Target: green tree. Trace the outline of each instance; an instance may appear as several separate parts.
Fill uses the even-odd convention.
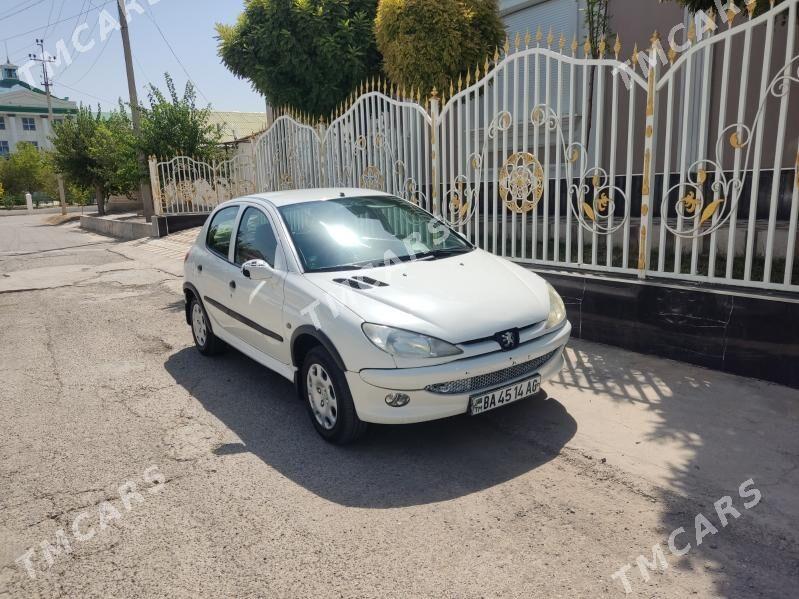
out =
[[[601,57],[600,46],[603,42],[609,44],[608,40],[611,36],[609,6],[610,0],[586,0],[586,5],[584,10],[586,31],[590,45],[591,57],[597,59]],[[590,143],[590,139],[593,123],[594,101],[594,94],[596,75],[596,65],[592,64],[589,71],[589,85],[587,127],[587,136],[586,141]]]
[[[167,72],[165,76],[167,90],[166,94],[154,86],[150,87],[148,94],[149,107],[142,107],[142,119],[140,147],[145,156],[154,156],[169,158],[180,155],[184,155],[206,160],[214,158],[219,152],[218,145],[221,138],[221,130],[219,126],[210,123],[211,107],[197,108],[195,88],[191,82],[187,83],[182,97],[178,94],[173,80]]]
[[[68,203],[81,206],[85,206],[90,203],[91,194],[91,190],[72,181],[65,181],[65,192]]]
[[[18,143],[15,150],[4,163],[2,170],[2,183],[9,194],[16,195],[28,192],[32,193],[43,189],[48,172],[47,164],[43,155],[36,147],[29,143]]]
[[[505,39],[505,31],[499,16],[496,0],[380,0],[375,25],[377,44],[384,57],[384,69],[392,81],[406,87],[420,88],[423,94],[428,94],[434,86],[441,90],[467,71],[482,63]]]
[[[218,24],[219,54],[224,64],[238,77],[250,80],[254,89],[262,94],[275,106],[288,105],[317,116],[326,116],[362,81],[380,72],[380,57],[376,47],[373,28],[377,2],[373,0],[247,0],[244,11],[233,26]]]
[[[119,194],[130,195],[136,187],[142,176],[137,161],[137,140],[133,132],[129,116],[121,107],[106,118],[86,107],[81,107],[74,119],[65,120],[56,130],[53,138],[53,162],[58,170],[64,174],[68,182],[79,187],[94,189],[100,215],[105,214],[105,203],[109,196]]]
[[[132,196],[143,176],[138,160],[138,140],[133,130],[131,120],[127,112],[120,110],[111,113],[107,118],[100,119],[89,149],[94,162],[93,168],[94,174],[101,182],[105,200],[111,195],[123,195]]]

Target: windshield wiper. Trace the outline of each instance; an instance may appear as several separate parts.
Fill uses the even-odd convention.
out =
[[[352,263],[318,268],[307,271],[311,273],[320,272],[330,272],[354,270],[360,270],[366,268],[376,268],[386,266],[386,264],[377,261],[363,261]]]
[[[441,249],[433,250],[416,255],[415,259],[419,260],[429,258],[441,258],[464,254],[472,252],[475,248],[450,248],[448,249]]]
[[[364,265],[354,264],[347,264],[343,265],[332,266],[317,268],[307,271],[311,273],[336,272],[337,271],[360,270],[364,268]]]
[[[418,260],[423,260],[443,258],[472,252],[475,248],[450,248],[444,249],[433,250],[426,252],[395,257],[400,262],[412,262]],[[388,260],[386,261],[376,260],[378,261],[365,261],[317,268],[309,270],[306,272],[315,273],[361,270],[365,268],[378,268],[390,266],[396,262]]]

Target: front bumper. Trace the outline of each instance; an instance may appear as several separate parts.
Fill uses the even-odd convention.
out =
[[[562,351],[571,334],[571,326],[568,322],[560,329],[519,346],[515,351],[499,352],[428,367],[396,369],[368,369],[357,372],[347,372],[346,375],[355,406],[360,419],[366,422],[386,424],[401,424],[428,421],[465,413],[468,409],[470,397],[483,390],[455,395],[433,393],[424,389],[431,385],[488,374],[518,364],[524,363],[557,350],[553,357],[537,370],[543,382],[557,374],[563,367]],[[385,396],[393,392],[403,392],[411,398],[407,405],[398,408],[387,406]]]

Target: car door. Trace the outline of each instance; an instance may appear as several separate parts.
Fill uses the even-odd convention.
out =
[[[233,300],[234,287],[238,269],[231,261],[232,251],[232,242],[240,206],[232,205],[224,208],[213,214],[206,235],[203,252],[196,266],[198,287],[206,310],[212,320],[212,325],[220,326],[227,332],[233,334],[235,321],[230,314],[230,305]]]
[[[285,257],[270,217],[262,208],[250,205],[244,207],[236,233],[233,261],[237,269],[235,289],[232,308],[237,314],[234,326],[236,336],[251,346],[283,363],[289,363],[289,344],[284,331],[283,305],[284,301],[284,285],[286,276]],[[249,260],[264,260],[272,269],[271,276],[265,280],[252,280],[240,267]]]

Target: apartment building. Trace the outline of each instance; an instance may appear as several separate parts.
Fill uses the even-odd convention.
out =
[[[8,61],[0,67],[0,156],[6,156],[15,151],[17,144],[24,142],[30,143],[39,148],[46,149],[51,147],[49,139],[52,129],[49,117],[45,91],[33,87],[18,78],[17,66]],[[56,122],[77,113],[77,104],[65,98],[60,98],[52,97],[53,114]]]

